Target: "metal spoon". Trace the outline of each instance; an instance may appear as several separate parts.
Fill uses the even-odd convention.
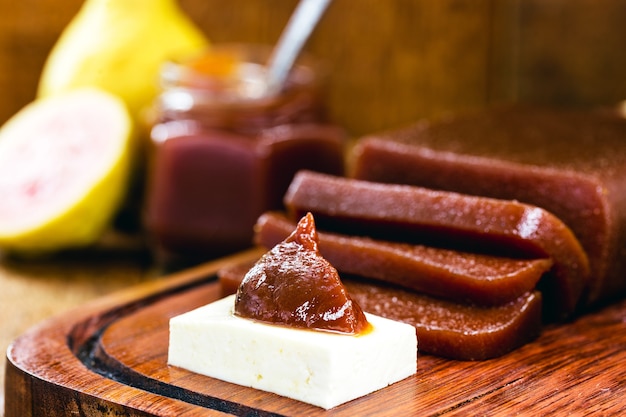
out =
[[[295,61],[316,25],[325,11],[331,0],[301,0],[282,33],[268,61],[267,84],[267,94],[273,94],[277,93],[282,89],[292,67]]]

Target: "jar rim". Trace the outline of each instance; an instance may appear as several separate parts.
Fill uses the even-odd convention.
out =
[[[320,61],[313,59],[310,55],[304,54],[298,58],[289,76],[284,90],[276,94],[267,94],[266,69],[266,64],[272,51],[271,46],[260,44],[232,44],[217,44],[199,53],[176,60],[170,60],[164,63],[161,70],[161,87],[163,91],[174,92],[177,96],[187,95],[193,99],[195,103],[224,105],[268,103],[279,98],[290,90],[301,88],[319,88],[326,75],[324,68]],[[216,59],[233,60],[234,64],[231,72],[222,73],[223,68],[217,68],[215,74],[201,71],[193,65],[194,61],[202,59],[209,54],[213,55]],[[214,64],[220,66],[220,62]],[[231,64],[226,61],[225,65]],[[225,70],[230,71],[231,67]]]

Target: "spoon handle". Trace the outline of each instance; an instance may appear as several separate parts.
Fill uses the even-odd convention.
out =
[[[297,57],[316,25],[328,6],[331,0],[301,0],[280,37],[277,44],[270,57],[268,64],[268,70],[267,79],[269,92],[274,93],[280,91]]]

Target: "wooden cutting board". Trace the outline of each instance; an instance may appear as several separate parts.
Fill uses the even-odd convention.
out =
[[[538,340],[500,358],[479,362],[453,361],[426,355],[419,355],[417,375],[386,388],[328,411],[272,394],[223,382],[167,365],[168,322],[171,317],[215,300],[222,295],[215,274],[218,269],[231,263],[257,258],[261,252],[253,250],[204,265],[104,298],[41,324],[16,340],[7,352],[6,397],[6,417],[95,415],[136,416],[309,416],[424,415],[545,414],[554,412],[569,414],[625,415],[626,406],[626,300],[585,316],[569,324],[546,328]]]

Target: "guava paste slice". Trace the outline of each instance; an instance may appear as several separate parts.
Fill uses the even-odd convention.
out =
[[[552,266],[552,260],[548,258],[534,259],[518,259],[471,253],[425,246],[376,240],[366,237],[350,236],[327,232],[318,232],[320,253],[342,274],[352,274],[384,282],[392,283],[417,292],[463,303],[483,305],[501,305],[516,299],[525,293],[535,289],[540,279]],[[280,212],[267,212],[260,217],[255,227],[255,244],[266,247],[272,247],[289,235],[294,228],[295,224]]]
[[[361,235],[385,240],[459,249],[465,251],[521,257],[551,258],[554,263],[550,279],[541,280],[547,315],[556,319],[567,318],[576,310],[589,276],[589,265],[587,255],[570,229],[552,214],[538,207],[513,201],[501,200],[433,190],[415,186],[379,183],[305,171],[301,171],[294,178],[285,197],[285,203],[292,217],[296,217],[302,212],[312,212],[321,230],[353,235]]]
[[[500,306],[480,307],[438,299],[379,282],[365,281],[356,277],[341,276],[350,294],[367,312],[415,326],[420,345],[420,352],[460,360],[483,360],[500,356],[534,340],[541,333],[541,293],[535,291],[524,294],[512,302]],[[251,264],[230,264],[220,270],[218,276],[225,296],[236,291]]]

